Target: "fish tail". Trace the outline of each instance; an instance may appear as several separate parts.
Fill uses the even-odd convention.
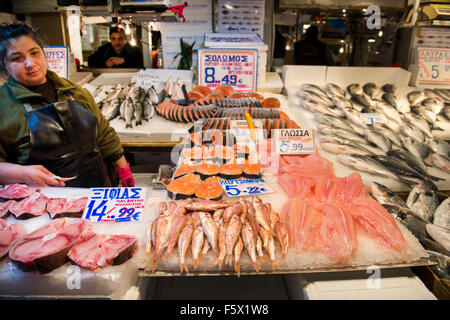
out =
[[[199,258],[193,258],[192,261],[193,259],[194,269],[197,269],[198,265],[200,261],[199,262]]]
[[[136,121],[136,126],[143,124],[142,123],[142,121]]]
[[[258,271],[259,273],[259,271],[261,268],[260,264],[256,261],[253,261],[252,263],[257,273]]]
[[[125,128],[132,128],[132,124],[126,124]]]
[[[239,260],[235,262],[235,269],[234,267],[236,274],[237,272],[237,276],[240,277],[240,262]]]

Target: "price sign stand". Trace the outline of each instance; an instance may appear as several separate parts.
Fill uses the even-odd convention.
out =
[[[257,62],[258,54],[257,50],[249,49],[244,50],[240,49],[208,49],[204,48],[198,50],[198,84],[209,87],[213,90],[219,86],[224,85],[230,86],[238,91],[245,92],[256,91],[257,79]]]
[[[444,48],[418,47],[417,51],[418,77],[418,85],[450,85],[450,48]]]

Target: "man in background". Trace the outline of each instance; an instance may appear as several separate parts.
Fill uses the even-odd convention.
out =
[[[89,56],[88,61],[89,67],[94,68],[143,68],[143,57],[140,49],[129,44],[124,29],[117,26],[111,28],[109,33],[110,37],[110,42],[98,48],[96,52]]]
[[[330,52],[325,43],[318,40],[319,31],[317,26],[313,25],[306,30],[304,39],[299,41],[294,44],[295,65],[324,65],[331,66],[335,65],[335,63]]]

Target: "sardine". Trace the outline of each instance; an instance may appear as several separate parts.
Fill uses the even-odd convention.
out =
[[[322,124],[318,124],[318,129],[320,133],[327,135],[338,135],[338,136],[357,141],[362,144],[363,144],[367,143],[366,139],[355,133],[351,131],[347,130],[345,130],[331,126]]]
[[[302,89],[300,90],[312,92],[319,96],[326,97],[328,98],[327,93],[319,87],[318,86],[313,84],[303,83],[300,88]]]
[[[434,213],[439,205],[439,200],[437,194],[430,188],[429,188],[422,183],[419,183],[413,188],[409,194],[406,202],[409,208],[418,215],[422,218],[427,221],[432,221]]]
[[[338,107],[338,108],[343,109],[347,108],[354,109],[354,107],[350,100],[342,96],[333,96],[332,99],[333,104]]]
[[[374,99],[378,93],[379,92],[379,88],[375,83],[371,82],[364,84],[363,89],[364,93],[365,93],[372,99]]]
[[[450,197],[448,198],[447,198],[439,205],[434,214],[433,223],[433,224],[450,229]]]

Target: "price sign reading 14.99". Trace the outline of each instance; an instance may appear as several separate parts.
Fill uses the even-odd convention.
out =
[[[141,220],[144,208],[145,196],[145,188],[90,188],[89,198],[83,216],[84,219],[94,222],[128,222]]]
[[[276,142],[276,149],[279,154],[307,154],[314,153],[315,150],[314,145],[314,131],[310,129],[276,129],[272,134],[274,135]]]
[[[198,80],[199,84],[214,89],[222,85],[230,86],[239,91],[245,92],[252,91],[256,91],[257,63],[257,51],[250,49],[246,50],[226,49],[198,49]]]

